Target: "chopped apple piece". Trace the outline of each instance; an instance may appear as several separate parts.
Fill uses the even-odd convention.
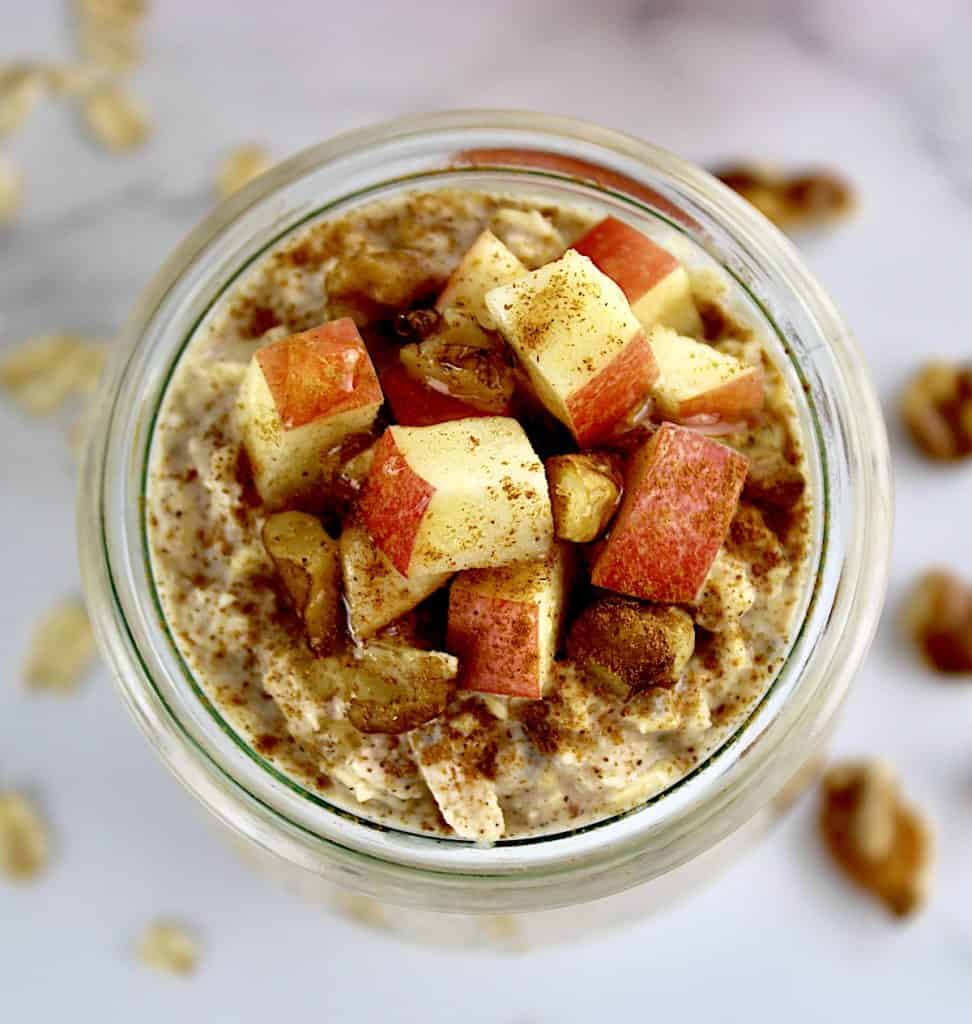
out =
[[[508,414],[515,385],[514,368],[502,340],[484,330],[469,316],[451,311],[443,314],[441,325],[433,335],[418,343],[406,345],[400,350],[400,361],[407,371],[417,382],[475,409],[473,415]]]
[[[515,255],[490,230],[484,230],[466,253],[437,300],[436,307],[440,312],[451,310],[466,314],[488,329],[495,329],[495,322],[484,302],[485,294],[492,289],[508,283],[523,275],[527,270]]]
[[[568,562],[565,546],[557,545],[545,561],[516,564],[500,568],[468,571],[457,577],[450,590],[447,645],[461,660],[460,689],[540,700],[549,681],[560,636],[567,590]]]
[[[460,420],[426,427],[389,427],[379,441],[373,466],[359,501],[360,516],[372,538],[400,573],[411,577],[481,567],[495,567],[513,562],[547,557],[553,541],[552,515],[544,470],[519,422],[503,416]]]
[[[358,520],[352,520],[342,531],[339,543],[341,565],[350,629],[357,640],[370,637],[414,608],[449,580],[451,573],[436,573],[408,578],[402,575],[377,547],[365,528]]]
[[[451,396],[426,385],[411,374],[400,361],[392,364],[380,374],[381,384],[394,418],[400,426],[427,426],[455,420],[483,416],[481,411]]]
[[[596,454],[568,454],[548,458],[546,465],[556,534],[559,538],[576,543],[592,542],[606,527],[620,503],[622,490],[622,477],[611,458]]]
[[[598,682],[623,698],[650,687],[672,687],[679,681],[694,651],[695,636],[692,619],[685,611],[670,605],[647,605],[629,598],[610,596],[596,601],[582,612],[572,625],[568,639],[568,654]]]
[[[659,368],[659,376],[653,388],[658,410],[664,417],[683,422],[702,417],[722,422],[736,422],[752,416],[762,408],[764,393],[762,367],[749,365],[708,345],[680,335],[667,328],[657,327],[649,333],[649,341]]]
[[[271,515],[263,526],[262,541],[283,582],[294,608],[303,620],[309,643],[318,653],[330,653],[336,647],[341,635],[342,615],[340,586],[341,574],[337,543],[326,533],[320,521],[312,515],[293,511]]]
[[[621,289],[586,257],[570,250],[560,259],[488,293],[485,301],[499,328],[522,363],[537,394],[550,413],[568,426],[580,445],[588,445],[608,437],[644,405],[657,375],[655,360],[638,320],[634,317]]]
[[[592,581],[595,585],[648,600],[669,603],[694,603],[731,523],[749,464],[743,455],[692,430],[666,422],[634,456],[629,469],[625,495],[611,533],[592,566]]]
[[[596,225],[574,244],[574,249],[592,260],[599,269],[619,285],[627,298],[634,314],[647,331],[659,323],[685,334],[696,335],[701,333],[702,323],[693,300],[689,277],[685,269],[675,256],[629,225],[612,217],[607,217]]]
[[[381,388],[365,346],[352,320],[345,318],[264,346],[255,353],[247,369],[239,398],[239,419],[242,437],[261,499],[272,507],[313,491],[334,468],[328,454],[349,434],[369,430],[382,403]]]
[[[456,658],[446,653],[422,650],[392,643],[370,643],[362,648],[352,683],[352,691],[348,709],[348,719],[360,732],[394,734],[407,732],[439,716],[446,708],[455,690],[458,665]]]

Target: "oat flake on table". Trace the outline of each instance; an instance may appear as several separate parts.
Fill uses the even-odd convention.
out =
[[[109,86],[95,91],[82,102],[84,118],[90,134],[106,148],[119,152],[136,148],[145,142],[149,134],[150,124],[147,112],[138,100],[119,88]]]
[[[272,166],[272,160],[266,148],[258,144],[246,143],[236,147],[227,154],[220,166],[217,174],[216,185],[220,198],[225,199],[241,189]]]
[[[22,794],[15,792],[0,792],[0,874],[13,881],[27,881],[35,878],[45,870],[50,860],[50,846],[47,828],[36,807]]]
[[[44,71],[41,66],[30,62],[0,64],[0,137],[10,134],[19,129],[43,96],[46,86]]]
[[[0,386],[26,411],[35,415],[51,414],[72,398],[91,395],[96,387],[105,361],[106,349],[101,343],[71,333],[53,333],[29,339],[0,357]]]
[[[0,155],[0,224],[11,223],[19,211],[22,201],[22,182],[21,177],[12,163]]]
[[[25,678],[31,688],[66,694],[74,692],[94,659],[96,652],[94,637],[86,610],[80,600],[70,599],[58,605],[42,618],[36,627],[25,668]]]
[[[138,943],[137,952],[139,959],[148,966],[160,971],[175,975],[188,975],[194,972],[198,964],[200,950],[198,941],[185,926],[177,922],[161,919],[152,922],[147,926]]]

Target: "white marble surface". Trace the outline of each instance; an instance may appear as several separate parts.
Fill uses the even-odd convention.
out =
[[[72,466],[57,425],[29,423],[1,404],[0,781],[35,787],[57,829],[58,859],[48,878],[33,888],[0,887],[0,1021],[282,1020],[289,1010],[323,1020],[455,1020],[512,1024],[628,1017],[763,1021],[968,1021],[972,1012],[972,689],[927,678],[898,637],[893,614],[911,574],[929,563],[972,564],[969,469],[938,470],[917,460],[892,423],[898,481],[896,542],[889,613],[835,738],[838,752],[886,753],[899,765],[910,792],[933,814],[939,829],[937,885],[928,911],[904,927],[891,923],[829,872],[814,837],[811,804],[805,801],[767,843],[681,909],[614,937],[569,950],[504,959],[411,949],[328,918],[247,873],[159,763],[128,719],[102,672],[70,703],[25,695],[18,678],[27,629],[55,596],[76,587],[72,532]],[[737,155],[836,165],[857,181],[865,204],[858,220],[806,248],[806,257],[841,305],[861,340],[887,408],[909,369],[926,353],[969,356],[968,256],[972,214],[972,12],[962,0],[820,2],[572,3],[500,0],[479,5],[171,0],[154,4],[149,60],[135,80],[157,123],[150,144],[137,155],[113,158],[87,146],[65,110],[46,108],[4,150],[25,169],[29,195],[21,224],[0,234],[0,347],[27,333],[60,327],[111,333],[162,257],[209,207],[213,165],[224,148],[248,137],[267,142],[281,156],[336,131],[406,111],[457,106],[514,106],[570,113],[643,135],[701,161]],[[134,963],[128,947],[143,921],[162,910],[197,923],[207,944],[202,971],[188,983],[155,977]],[[0,58],[66,53],[61,3],[0,0]]]

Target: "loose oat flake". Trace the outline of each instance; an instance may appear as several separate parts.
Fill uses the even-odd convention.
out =
[[[140,34],[149,5],[143,0],[76,0],[76,24],[79,50],[84,58],[114,73],[129,71],[142,60],[142,48]]]
[[[129,150],[140,146],[147,138],[150,126],[148,115],[141,103],[132,96],[116,87],[105,87],[95,91],[84,101],[83,110],[85,121],[92,136],[105,147],[117,151]]]
[[[106,354],[105,345],[71,333],[53,333],[32,338],[0,357],[0,386],[27,411],[37,416],[52,413],[74,397],[83,397],[93,393],[100,377]]]
[[[71,599],[57,606],[42,619],[36,628],[25,668],[26,681],[31,688],[69,694],[75,690],[96,653],[94,638],[87,613],[80,601]]]
[[[272,166],[272,160],[266,148],[258,144],[248,143],[235,147],[224,159],[218,171],[216,185],[220,198],[225,199],[241,189]]]
[[[25,62],[0,65],[0,137],[13,133],[20,127],[43,96],[46,84],[44,70],[40,65]]]
[[[50,848],[48,830],[36,807],[22,794],[14,792],[0,792],[0,874],[13,881],[26,881],[37,877],[46,869],[50,858]]]
[[[20,208],[22,200],[22,184],[21,177],[11,162],[0,156],[0,224],[9,223],[13,221]]]
[[[141,961],[148,966],[160,971],[175,975],[189,975],[196,970],[200,953],[198,941],[183,924],[167,920],[157,920],[148,925],[138,943],[137,953]]]

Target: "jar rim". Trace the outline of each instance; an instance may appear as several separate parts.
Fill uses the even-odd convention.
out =
[[[740,761],[779,724],[783,698],[815,668],[816,703],[775,733],[773,751],[800,728],[809,751],[815,726],[839,702],[873,635],[886,582],[890,532],[890,474],[887,443],[878,405],[847,328],[788,242],[742,201],[700,170],[648,143],[573,119],[504,111],[455,111],[404,118],[348,133],[295,155],[218,209],[174,252],[145,294],[114,357],[100,402],[102,414],[86,450],[78,512],[82,566],[97,633],[130,709],[180,779],[222,819],[251,838],[320,874],[322,853],[336,873],[355,878],[360,889],[387,898],[496,910],[498,885],[515,905],[551,906],[553,878],[570,879],[570,901],[604,895],[690,858],[720,837],[720,815],[727,835],[757,809],[756,793],[772,755],[752,758],[751,770],[739,772]],[[118,427],[134,423],[131,405],[144,398],[132,376],[142,370],[149,327],[172,313],[182,282],[200,261],[221,262],[206,272],[225,276],[233,263],[233,232],[292,185],[317,172],[365,156],[373,159],[389,148],[458,152],[473,140],[523,143],[572,158],[592,156],[619,179],[674,187],[694,222],[727,231],[733,243],[783,280],[816,335],[814,353],[830,367],[836,448],[819,455],[842,462],[821,475],[821,497],[844,499],[852,523],[843,530],[840,565],[831,564],[827,608],[820,577],[826,563],[830,509],[823,507],[817,587],[783,665],[738,731],[678,782],[636,809],[566,832],[503,841],[488,849],[450,839],[384,829],[325,804],[334,814],[320,831],[236,775],[237,760],[213,757],[152,683],[159,667],[142,656],[157,638],[135,596],[151,566],[132,557],[137,548],[110,507],[135,451],[132,438]],[[675,825],[708,833],[705,847],[686,843],[672,860],[656,856],[666,845],[665,831]],[[151,424],[165,393],[164,383],[147,426],[142,415],[140,440],[151,441]],[[433,880],[434,897],[413,892],[415,879]],[[718,791],[713,783],[733,769],[732,785]],[[398,186],[409,178],[378,179],[381,187]],[[279,235],[295,229],[281,211]],[[799,649],[801,661],[789,675],[790,655]],[[742,747],[732,762],[723,755],[736,744]],[[737,804],[731,820],[724,811]]]

